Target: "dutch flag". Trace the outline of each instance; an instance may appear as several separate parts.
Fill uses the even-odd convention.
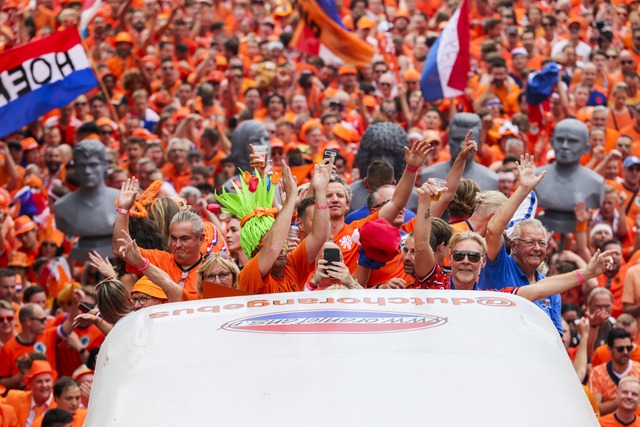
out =
[[[468,79],[468,73],[470,69],[470,40],[469,7],[468,0],[464,0],[448,22],[443,31],[429,51],[421,76],[420,85],[425,101],[431,101],[463,95]]]

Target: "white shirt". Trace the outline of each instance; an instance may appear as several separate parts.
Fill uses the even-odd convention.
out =
[[[30,427],[35,419],[36,417],[36,413],[35,408],[38,406],[32,396],[31,403],[31,408],[28,417],[26,421],[25,427]],[[51,393],[51,394],[47,400],[42,406],[44,409],[43,413],[49,408],[53,399],[53,393]]]

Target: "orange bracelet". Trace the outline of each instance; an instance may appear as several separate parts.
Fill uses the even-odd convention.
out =
[[[576,232],[586,232],[587,230],[587,221],[580,221],[582,222],[577,222],[576,227]]]

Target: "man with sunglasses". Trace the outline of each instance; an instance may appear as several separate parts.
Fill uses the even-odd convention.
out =
[[[633,342],[629,332],[621,328],[615,328],[609,332],[607,339],[607,344],[612,359],[608,362],[594,367],[589,380],[589,387],[598,406],[601,416],[603,416],[615,411],[620,403],[617,397],[616,391],[619,383],[622,378],[630,376],[640,379],[640,364],[630,359],[630,355],[634,348]]]
[[[69,314],[61,325],[46,328],[47,316],[41,305],[30,303],[23,305],[18,315],[22,329],[20,333],[5,343],[0,350],[0,384],[8,389],[19,388],[23,383],[23,373],[18,369],[17,361],[33,351],[44,354],[51,365],[55,367],[57,360],[56,348],[58,341],[67,339],[73,331],[73,321],[79,313],[78,304],[83,300],[84,294],[81,290],[74,290]]]
[[[16,335],[15,324],[16,313],[16,309],[8,302],[4,300],[0,299],[0,348],[11,339]]]

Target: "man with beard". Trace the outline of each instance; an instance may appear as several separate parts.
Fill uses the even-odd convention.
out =
[[[519,90],[518,86],[510,81],[509,78],[506,63],[502,58],[496,58],[491,66],[490,79],[488,83],[481,84],[478,88],[474,98],[478,100],[482,99],[486,94],[493,93],[500,99],[502,105],[506,105],[510,94],[520,91]]]
[[[115,35],[115,45],[116,55],[105,62],[105,64],[116,78],[119,81],[123,74],[127,70],[137,68],[134,57],[132,54],[133,46],[133,37],[127,32],[122,31]]]
[[[630,359],[630,354],[633,349],[633,343],[629,332],[620,328],[615,328],[609,332],[607,339],[607,344],[612,357],[609,362],[594,367],[589,380],[589,388],[595,399],[601,415],[606,415],[615,411],[620,403],[617,397],[616,391],[621,378],[626,377],[631,377],[640,378],[640,364]]]

